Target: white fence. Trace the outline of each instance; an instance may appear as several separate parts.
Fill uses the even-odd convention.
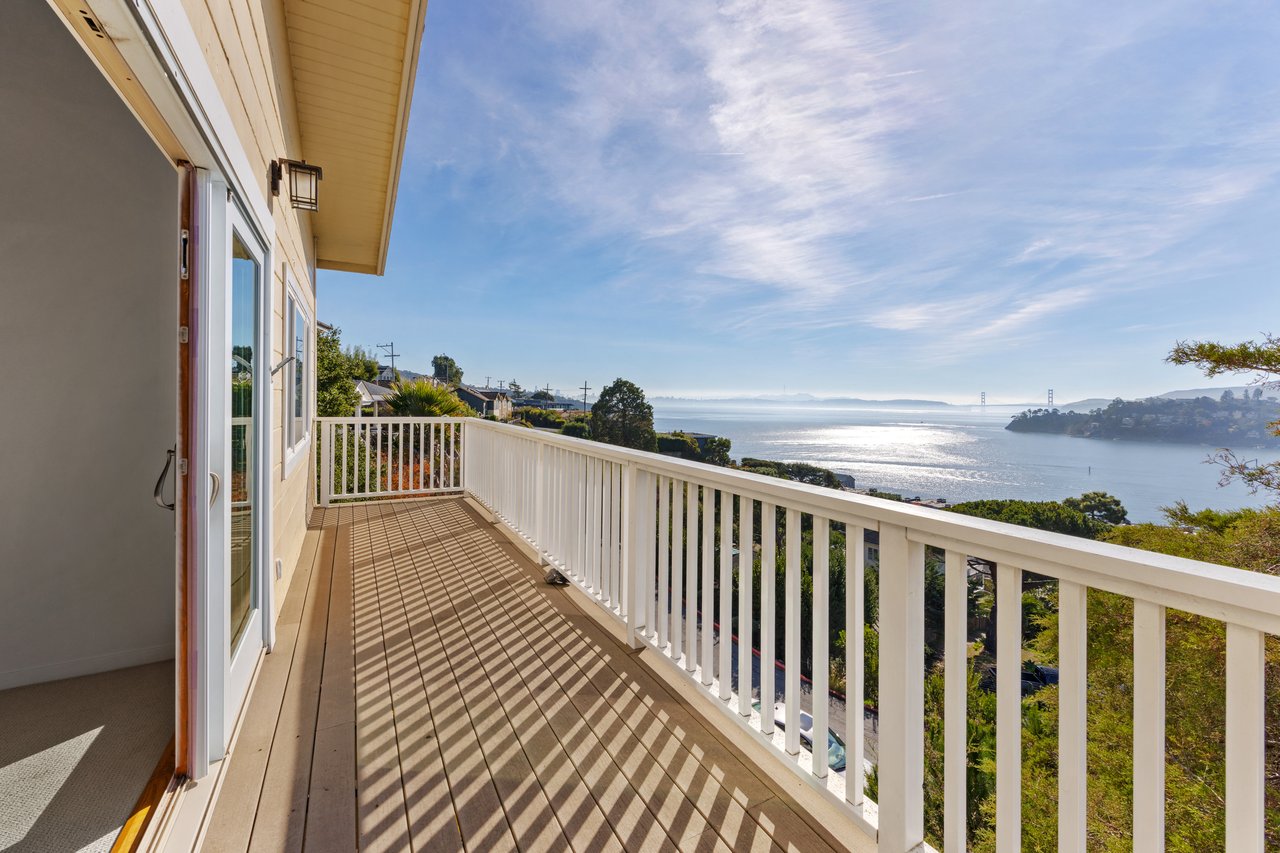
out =
[[[1264,826],[1264,635],[1280,633],[1280,578],[991,522],[471,418],[449,446],[461,452],[461,486],[624,624],[634,644],[648,643],[717,702],[742,731],[768,745],[778,760],[878,839],[880,850],[907,851],[923,843],[925,558],[927,545],[945,552],[944,846],[948,851],[966,847],[968,557],[996,564],[996,849],[1021,849],[1022,573],[1052,577],[1059,583],[1059,850],[1084,851],[1086,844],[1086,658],[1088,589],[1105,590],[1134,600],[1134,849],[1163,850],[1165,786],[1165,608],[1174,608],[1226,623],[1226,814],[1228,851],[1262,851]],[[827,695],[831,629],[846,629],[848,786],[843,774],[828,772],[827,702],[813,702],[812,752],[801,747],[801,666],[785,667],[781,733],[767,699],[775,693],[775,615],[781,610],[786,662],[802,660],[802,628],[811,636],[812,696]],[[879,662],[878,805],[863,796],[863,638],[864,531],[876,531],[879,541]],[[846,572],[843,625],[831,625],[829,604],[832,531],[843,532]],[[721,636],[736,635],[737,673],[752,673],[752,647],[759,647],[761,714],[753,706],[753,683],[734,683],[734,643],[716,641],[716,618]],[[812,598],[807,603],[801,587],[802,530],[812,541]],[[403,424],[407,419],[363,419],[363,426]],[[757,554],[762,578],[749,582]],[[759,608],[759,636],[753,636],[752,614]],[[332,497],[365,496],[342,487]]]
[[[320,438],[320,464],[319,489],[321,505],[356,499],[409,497],[462,491],[462,469],[463,419],[446,418],[362,417],[358,418],[322,418],[317,421]]]

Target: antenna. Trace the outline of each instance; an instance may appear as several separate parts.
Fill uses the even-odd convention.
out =
[[[581,389],[583,392],[583,412],[587,411],[587,398],[589,390],[591,390],[585,379]]]
[[[394,379],[395,371],[395,359],[401,354],[395,353],[394,342],[386,344],[377,344],[376,346],[380,349],[384,350],[390,361],[392,376]]]

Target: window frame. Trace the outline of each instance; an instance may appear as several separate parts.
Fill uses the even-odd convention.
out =
[[[301,362],[296,357],[288,361],[284,376],[284,396],[282,433],[283,451],[282,479],[287,479],[296,468],[302,458],[306,458],[311,442],[314,402],[314,350],[315,328],[314,320],[291,269],[286,265],[286,281],[282,323],[284,333],[282,343],[290,348],[286,351],[282,350],[282,357],[286,359],[296,355],[298,337],[295,320],[300,314],[303,327],[303,357]],[[300,435],[295,414],[298,393],[302,396],[303,411]],[[298,388],[298,370],[302,371],[302,388]]]

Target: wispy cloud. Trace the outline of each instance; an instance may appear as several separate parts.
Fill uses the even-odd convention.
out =
[[[503,26],[480,41],[486,53],[445,56],[464,105],[429,155],[457,175],[461,194],[475,173],[501,183],[500,225],[557,210],[573,223],[555,234],[557,243],[608,244],[627,258],[591,283],[656,304],[709,333],[802,335],[840,328],[891,336],[925,357],[1005,348],[1048,327],[1141,291],[1200,279],[1257,259],[1237,224],[1278,188],[1280,135],[1272,104],[1280,67],[1269,46],[1280,33],[1280,17],[1266,2],[1239,0],[1226,9],[1186,0],[1151,5],[976,3],[864,4],[835,0],[624,3],[547,0],[491,13]]]

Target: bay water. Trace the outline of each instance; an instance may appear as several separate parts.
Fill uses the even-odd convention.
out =
[[[657,430],[713,433],[732,440],[732,458],[752,457],[787,462],[805,462],[855,477],[857,488],[874,488],[908,497],[943,498],[952,503],[981,499],[1059,500],[1098,489],[1120,497],[1132,521],[1162,521],[1160,508],[1182,498],[1194,509],[1256,507],[1267,504],[1266,494],[1252,495],[1240,484],[1219,487],[1220,468],[1204,462],[1215,446],[1097,439],[1007,431],[1004,427],[1023,407],[900,406],[896,407],[744,401],[657,401],[653,404]],[[1245,458],[1271,462],[1280,456],[1275,450],[1235,448]]]

